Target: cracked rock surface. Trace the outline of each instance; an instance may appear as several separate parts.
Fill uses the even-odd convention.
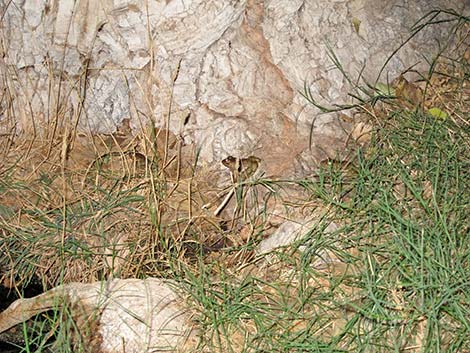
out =
[[[194,143],[201,148],[200,158],[208,163],[218,162],[229,155],[240,157],[255,155],[261,159],[264,172],[272,176],[307,175],[324,159],[344,153],[344,142],[353,126],[341,122],[336,115],[319,113],[301,94],[306,84],[319,102],[326,105],[350,103],[351,84],[331,61],[336,60],[352,79],[370,82],[390,80],[417,63],[417,69],[438,50],[437,42],[444,42],[450,34],[450,24],[430,25],[413,37],[382,67],[388,57],[410,37],[410,29],[420,18],[435,8],[453,8],[459,12],[468,12],[468,1],[454,0],[396,0],[386,1],[364,0],[167,0],[104,0],[26,0],[0,2],[2,13],[2,88],[13,101],[13,114],[2,113],[0,123],[21,129],[34,121],[51,121],[56,115],[79,120],[79,128],[101,133],[115,131],[122,121],[129,118],[134,129],[151,120],[158,126],[168,125],[172,132],[184,137],[185,143]],[[181,122],[190,113],[189,121]],[[312,132],[312,147],[308,140]]]

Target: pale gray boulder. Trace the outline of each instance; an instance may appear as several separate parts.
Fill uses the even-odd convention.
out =
[[[366,81],[375,82],[387,58],[410,37],[413,24],[434,9],[449,9],[468,14],[468,0],[393,0],[389,1],[361,0],[162,0],[148,2],[143,0],[77,0],[25,0],[16,2],[2,1],[2,52],[1,67],[3,79],[0,85],[11,98],[15,123],[20,129],[35,120],[53,121],[55,115],[74,120],[81,111],[79,127],[97,132],[112,132],[124,118],[131,118],[134,129],[151,120],[161,127],[169,121],[170,130],[184,137],[186,143],[195,143],[201,147],[201,161],[219,161],[229,155],[243,158],[253,153],[264,160],[263,167],[267,175],[307,174],[313,170],[311,165],[326,157],[322,150],[343,139],[352,126],[325,133],[326,125],[337,124],[337,116],[319,113],[301,94],[305,83],[319,103],[328,105],[351,103],[347,95],[353,88],[330,58],[334,55],[352,80],[364,85]],[[423,68],[438,50],[438,42],[442,45],[449,41],[453,22],[427,26],[397,52],[382,71],[380,81],[391,80],[409,67]],[[180,119],[189,113],[191,117],[185,126]],[[311,126],[313,147],[309,153],[309,138]],[[453,18],[442,12],[437,19]],[[12,122],[4,115],[0,120]]]

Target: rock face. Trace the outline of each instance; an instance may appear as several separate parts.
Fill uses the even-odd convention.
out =
[[[189,313],[185,310],[181,298],[176,294],[168,283],[162,280],[154,278],[149,278],[145,280],[131,279],[122,280],[116,279],[105,282],[99,282],[88,284],[72,283],[57,287],[38,296],[28,299],[20,299],[11,304],[7,309],[0,314],[0,333],[22,322],[39,313],[53,309],[59,310],[65,308],[64,312],[70,313],[70,319],[74,321],[72,339],[78,351],[106,353],[134,353],[172,351],[195,344],[195,333],[192,329]],[[66,327],[68,323],[62,323],[60,327]]]
[[[168,125],[173,132],[182,135],[186,143],[195,143],[201,147],[201,157],[208,162],[219,161],[229,155],[244,157],[253,154],[262,159],[264,171],[270,175],[308,174],[310,164],[331,157],[340,150],[351,126],[343,124],[335,116],[319,113],[301,94],[305,83],[320,103],[347,103],[346,93],[353,88],[332,60],[337,60],[353,82],[365,83],[359,77],[374,83],[387,57],[409,38],[411,25],[432,9],[453,7],[463,12],[468,1],[456,0],[434,0],[431,6],[427,0],[314,0],[105,0],[24,0],[19,2],[1,1],[2,25],[2,87],[6,97],[0,122],[10,128],[23,128],[39,121],[52,122],[57,116],[77,123],[83,129],[99,132],[112,132],[125,118],[130,118],[135,129],[151,120],[158,126]],[[417,63],[423,64],[437,49],[436,40],[442,43],[448,38],[450,25],[440,24],[426,27],[396,53],[383,70],[380,80],[384,82]],[[313,148],[309,150],[309,134],[312,126]],[[439,13],[439,20],[450,16]]]

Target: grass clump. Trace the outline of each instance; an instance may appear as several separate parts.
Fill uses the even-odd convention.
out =
[[[415,347],[417,351],[464,351],[469,349],[469,306],[468,258],[470,251],[468,239],[468,219],[470,199],[467,189],[470,182],[468,172],[468,127],[455,124],[451,121],[443,122],[419,111],[408,114],[394,114],[377,133],[373,146],[367,153],[358,152],[356,177],[341,187],[348,190],[341,204],[331,199],[339,221],[344,224],[342,246],[355,249],[355,266],[361,269],[353,284],[360,289],[360,300],[350,304],[357,316],[358,321],[347,334],[353,344],[363,351],[401,351]],[[318,185],[320,194],[324,194],[328,184]]]

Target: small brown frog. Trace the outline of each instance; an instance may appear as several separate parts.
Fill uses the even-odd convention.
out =
[[[233,185],[218,208],[214,211],[214,215],[218,216],[225,207],[232,197],[237,189],[243,187],[239,184],[251,177],[257,170],[259,166],[261,160],[257,157],[251,156],[247,158],[238,158],[230,156],[222,160],[222,164],[230,170]]]
[[[253,175],[257,170],[259,166],[260,160],[259,158],[252,156],[245,158],[238,158],[230,156],[222,160],[222,164],[230,170],[232,176],[232,180],[234,183],[243,181],[247,179]]]

